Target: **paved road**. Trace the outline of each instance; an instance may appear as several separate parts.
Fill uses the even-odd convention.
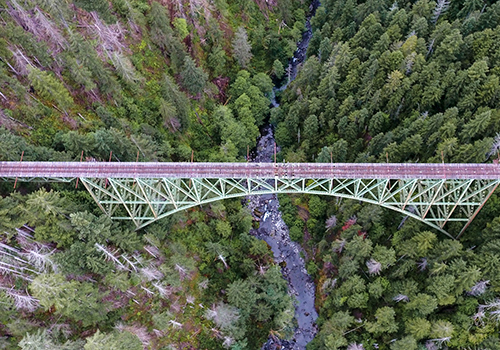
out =
[[[0,162],[0,178],[11,178],[20,177],[24,178],[45,177],[56,178],[60,177],[69,178],[83,177],[90,178],[154,178],[158,177],[181,178],[272,178],[276,177],[299,178],[336,178],[347,179],[353,178],[373,179],[378,178],[403,179],[500,179],[500,164],[447,164],[435,163],[429,164],[417,163],[312,163],[186,163],[108,162]]]

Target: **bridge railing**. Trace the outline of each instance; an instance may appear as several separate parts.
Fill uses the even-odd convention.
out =
[[[164,162],[160,163],[146,162],[141,163],[125,162],[0,162],[0,178],[6,179],[13,178],[75,178],[79,177],[92,178],[152,178],[157,177],[180,178],[272,178],[276,177],[297,178],[323,178],[404,179],[500,179],[500,167],[496,164],[453,164],[431,163],[172,163]]]

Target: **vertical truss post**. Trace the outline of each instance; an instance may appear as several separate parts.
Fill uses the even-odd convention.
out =
[[[142,183],[141,184],[141,179],[134,179],[134,184],[137,184],[137,186],[141,191],[147,204],[149,207],[155,218],[158,216],[149,199],[149,197],[146,193]]]
[[[425,218],[433,206],[444,185],[446,181],[447,180],[441,180],[438,186],[437,190],[435,190],[435,193],[429,203],[427,203],[428,206],[426,210],[422,216]]]
[[[453,207],[446,217],[441,226],[442,228],[447,223],[454,211],[461,202],[468,192],[468,191],[474,180],[468,180],[465,187],[463,191],[458,198],[455,203]]]

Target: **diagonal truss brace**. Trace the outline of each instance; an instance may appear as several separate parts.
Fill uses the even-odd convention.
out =
[[[362,201],[382,206],[419,220],[453,238],[445,226],[450,222],[460,223],[462,228],[457,237],[466,229],[499,184],[500,180],[448,179],[369,179],[281,178],[277,177],[269,179],[249,178],[143,178],[103,179],[81,178],[82,182],[104,213],[114,219],[132,220],[138,229],[155,221],[180,211],[196,206],[224,199],[254,195],[278,193],[299,193],[334,196]]]

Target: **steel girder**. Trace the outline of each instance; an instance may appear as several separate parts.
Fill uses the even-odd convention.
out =
[[[71,178],[53,177],[20,177],[16,178],[12,177],[0,177],[0,181],[10,182],[14,179],[17,179],[18,182],[64,182],[69,183],[76,179],[72,177]]]
[[[414,179],[294,179],[277,177],[270,179],[212,178],[155,178],[147,179],[141,178],[103,179],[81,178],[82,182],[104,213],[114,219],[123,219],[132,220],[138,229],[171,214],[196,206],[224,199],[245,196],[276,193],[301,193],[333,196],[358,200],[382,206],[419,220],[453,238],[457,238],[462,234],[497,187],[500,180]],[[459,222],[463,227],[456,237],[447,232],[445,225],[450,222]]]

